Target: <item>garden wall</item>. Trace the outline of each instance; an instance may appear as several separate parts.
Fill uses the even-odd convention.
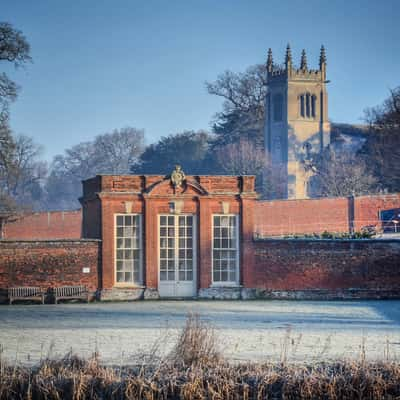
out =
[[[245,286],[254,288],[244,293],[244,298],[253,296],[275,298],[318,298],[322,299],[337,298],[400,298],[400,240],[315,240],[293,239],[289,240],[267,239],[254,241],[255,261],[252,270],[248,275],[252,276],[252,282],[247,282]]]
[[[388,210],[400,209],[400,193],[354,197],[322,198],[316,199],[277,200],[273,201],[259,201],[255,203],[255,225],[254,229],[256,236],[262,237],[301,234],[321,233],[325,231],[346,233],[352,230],[360,231],[362,227],[373,225],[379,229],[381,225],[381,213]]]
[[[82,217],[82,213],[80,209],[73,211],[62,211],[40,212],[18,216],[12,221],[5,223],[3,229],[3,239],[14,239],[29,240],[34,239],[38,240],[57,239],[78,239],[81,237]]]
[[[7,288],[14,286],[38,286],[46,290],[53,287],[67,285],[84,285],[94,294],[98,287],[98,273],[100,250],[100,241],[93,240],[31,241],[6,241],[0,241],[0,289],[4,300]]]

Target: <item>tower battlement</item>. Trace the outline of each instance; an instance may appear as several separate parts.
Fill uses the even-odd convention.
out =
[[[267,61],[266,65],[268,81],[272,83],[275,80],[289,79],[292,80],[303,80],[326,81],[326,59],[325,50],[323,46],[321,48],[319,62],[319,69],[309,69],[307,62],[306,53],[303,48],[299,67],[294,65],[291,53],[290,45],[288,45],[286,51],[285,60],[285,64],[274,64],[271,49],[268,50]]]

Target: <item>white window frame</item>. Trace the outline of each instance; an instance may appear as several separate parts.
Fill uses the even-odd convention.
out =
[[[143,287],[144,278],[143,263],[143,233],[142,214],[138,213],[115,213],[114,216],[114,286],[123,287]],[[133,216],[138,217],[139,221],[138,225],[139,231],[139,282],[131,281],[133,282],[117,282],[117,249],[118,251],[117,244],[117,216]],[[134,276],[133,272],[132,270],[133,278]]]
[[[197,221],[196,214],[187,213],[177,214],[163,213],[158,215],[158,227],[157,225],[158,232],[157,239],[158,275],[158,280],[159,284],[161,283],[184,282],[194,282],[195,285],[197,281]],[[174,238],[175,242],[174,251],[175,255],[174,259],[176,264],[178,257],[180,247],[179,246],[179,233],[177,236],[177,229],[179,229],[179,216],[187,217],[191,215],[192,219],[192,280],[188,281],[180,281],[179,276],[179,269],[175,263],[175,278],[173,281],[167,280],[161,280],[161,263],[160,252],[161,248],[160,243],[160,237],[161,217],[168,217],[173,215],[174,219],[174,230],[175,234]]]
[[[211,246],[211,275],[212,286],[224,287],[231,286],[235,287],[239,286],[240,278],[240,226],[240,218],[239,214],[211,214],[211,227],[212,231],[211,240],[212,245]],[[234,281],[214,281],[214,217],[235,217],[236,240],[236,266],[235,270],[236,280]]]

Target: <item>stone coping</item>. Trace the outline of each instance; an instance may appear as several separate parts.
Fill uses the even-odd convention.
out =
[[[100,239],[82,239],[76,238],[78,239],[59,239],[55,238],[53,239],[0,239],[0,244],[5,243],[55,243],[53,242],[62,243],[92,243],[90,242],[97,243],[102,242],[102,240]]]
[[[399,243],[400,239],[388,238],[375,238],[377,239],[371,238],[362,238],[358,239],[342,238],[344,239],[339,238],[329,239],[330,238],[325,239],[321,238],[286,238],[268,237],[264,238],[260,237],[253,237],[253,242],[274,242],[278,243],[287,242],[313,242],[324,243],[333,242],[338,243],[336,242],[343,243],[341,242],[356,243]]]

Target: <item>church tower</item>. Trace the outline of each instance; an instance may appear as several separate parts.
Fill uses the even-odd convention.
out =
[[[330,125],[328,119],[328,109],[326,83],[326,61],[325,48],[321,47],[319,63],[319,69],[313,70],[308,68],[307,59],[305,49],[302,53],[299,67],[294,67],[290,46],[286,48],[285,65],[275,65],[273,61],[272,50],[269,49],[267,59],[267,88],[265,122],[265,144],[267,155],[271,163],[272,185],[271,198],[307,198],[312,195],[313,189],[310,180],[313,174],[312,169],[306,167],[313,155],[320,154],[330,142]]]

